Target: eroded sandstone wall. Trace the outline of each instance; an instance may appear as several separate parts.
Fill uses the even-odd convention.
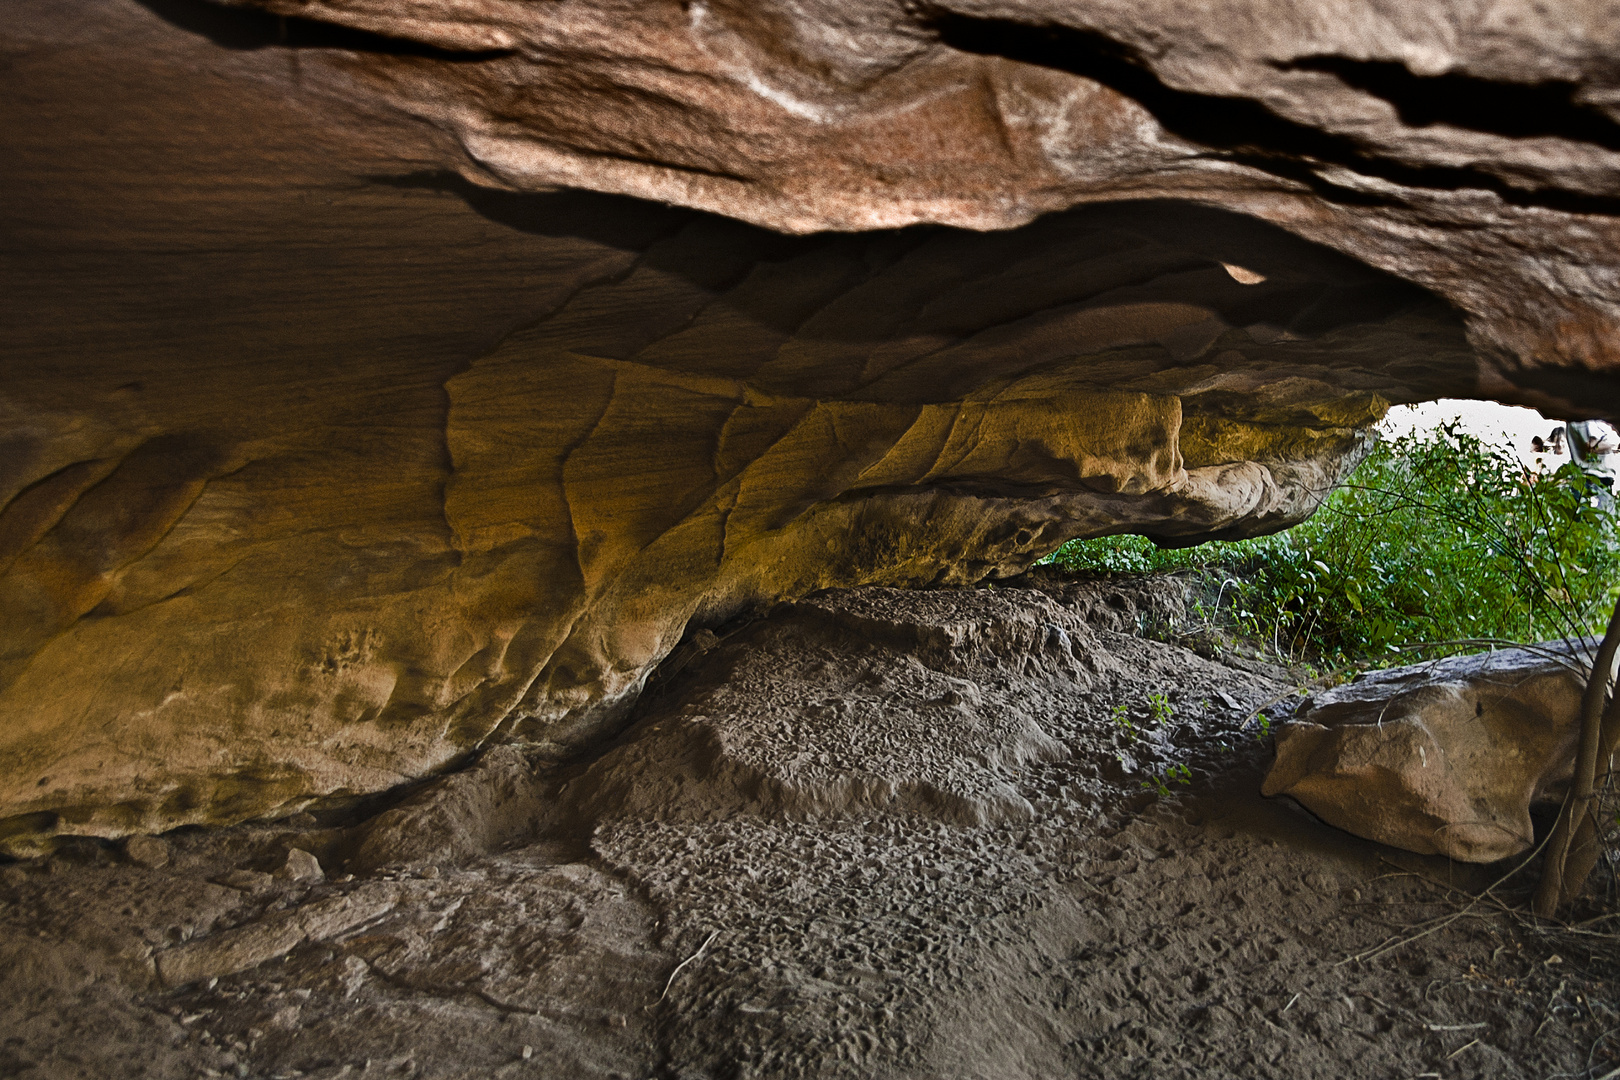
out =
[[[574,745],[609,732],[649,671],[693,621],[710,626],[755,606],[832,585],[953,583],[1016,572],[1069,537],[1133,531],[1175,542],[1273,531],[1307,515],[1363,446],[1361,431],[1392,402],[1479,391],[1480,312],[1256,218],[1147,195],[1192,194],[1256,213],[1290,205],[1330,234],[1333,215],[1274,177],[1258,204],[1252,168],[1189,156],[1132,167],[1155,182],[1027,181],[1018,142],[986,158],[953,103],[960,65],[1012,80],[971,92],[992,103],[1039,86],[1070,95],[1081,76],[937,47],[843,90],[861,105],[815,122],[828,146],[898,102],[866,144],[891,174],[792,149],[774,95],[754,88],[760,127],[680,95],[577,116],[602,102],[601,59],[639,40],[636,19],[674,19],[679,7],[592,8],[616,33],[575,36],[577,85],[537,45],[452,38],[433,18],[374,26],[352,8],[299,8],[416,43],[259,21],[206,4],[96,0],[71,24],[43,0],[25,0],[5,27],[4,263],[5,375],[0,394],[0,830],[18,844],[51,831],[115,833],[289,812],[313,799],[380,790],[444,766],[495,738]],[[601,173],[501,173],[530,187],[562,180],[681,201],[688,209],[582,191],[504,192],[468,182],[467,127],[494,107],[487,79],[507,87],[510,128],[594,123]],[[616,182],[626,138],[668,158],[698,132],[807,185],[670,188]],[[1168,147],[1142,108],[1096,86],[1089,128]],[[1512,354],[1606,402],[1601,356]],[[1060,211],[1005,232],[890,226],[921,219],[989,227],[1103,196],[1124,201]],[[674,50],[658,77],[735,96],[735,80],[680,70]],[[706,212],[723,197],[729,212],[780,228],[881,227],[796,237]],[[923,174],[960,195],[958,211],[905,192]],[[1498,279],[1503,303],[1533,302],[1521,278]],[[1070,155],[1111,160],[1078,133]],[[839,216],[854,192],[865,192],[866,216]],[[1026,194],[985,194],[994,175]],[[484,7],[509,22],[540,10]],[[612,68],[652,79],[658,64]]]

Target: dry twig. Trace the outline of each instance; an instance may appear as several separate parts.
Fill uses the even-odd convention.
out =
[[[711,932],[700,947],[691,955],[679,963],[671,973],[659,998],[652,1005],[646,1006],[649,1010],[664,1001],[675,979],[684,968],[699,958],[720,932],[716,930]]]

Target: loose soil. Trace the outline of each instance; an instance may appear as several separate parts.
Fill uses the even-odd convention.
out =
[[[50,857],[0,870],[0,1077],[1056,1077],[1606,1077],[1620,1064],[1620,978],[1610,896],[1594,896],[1575,927],[1538,923],[1521,912],[1535,865],[1479,896],[1516,864],[1477,868],[1402,853],[1325,827],[1294,804],[1257,795],[1269,754],[1265,730],[1298,702],[1300,674],[1231,653],[1211,658],[1153,636],[1185,619],[1179,587],[1163,579],[1071,580],[1033,576],[1010,587],[906,593],[876,588],[823,594],[742,624],[696,632],[655,677],[619,739],[582,757],[542,744],[500,746],[459,772],[383,801],[121,845],[69,839]]]

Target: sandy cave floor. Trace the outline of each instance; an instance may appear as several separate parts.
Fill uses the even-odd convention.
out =
[[[383,809],[329,809],[277,822],[169,833],[161,845],[69,840],[52,857],[0,867],[0,1070],[5,1077],[1319,1077],[1603,1077],[1620,1065],[1620,976],[1600,897],[1578,931],[1549,930],[1488,900],[1467,900],[1508,868],[1449,865],[1352,838],[1257,790],[1270,752],[1250,712],[1290,691],[1291,673],[1250,660],[1218,662],[1141,634],[1181,617],[1179,593],[1166,582],[1040,580],[1023,587],[906,594],[874,589],[828,594],[692,641],[670,659],[615,744],[572,755],[546,744],[503,748]],[[1511,906],[1533,885],[1533,866],[1491,894]]]

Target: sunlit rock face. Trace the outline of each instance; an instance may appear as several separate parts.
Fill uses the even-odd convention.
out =
[[[1484,286],[1506,312],[1555,303],[1540,278],[1601,270],[1564,231],[1574,212],[1520,207],[1501,192],[1444,193],[1421,229],[1406,194],[1354,206],[1221,152],[1199,155],[1117,90],[1042,62],[989,57],[958,42],[964,24],[849,8],[813,49],[790,44],[825,11],[678,7],[299,5],[365,34],[171,0],[90,2],[70,25],[44,0],[25,0],[0,30],[8,83],[0,281],[7,348],[0,402],[0,830],[18,847],[53,831],[113,834],[290,812],[313,799],[379,791],[504,738],[576,746],[615,730],[649,671],[687,630],[830,585],[944,585],[1015,573],[1068,538],[1137,531],[1174,544],[1271,532],[1306,516],[1364,447],[1363,430],[1392,402],[1479,392],[1479,349],[1526,394],[1576,387],[1590,412],[1613,400],[1603,358],[1585,349],[1587,322],[1531,321],[1570,349],[1502,351],[1504,326],[1431,268],[1491,247],[1503,271]],[[684,208],[597,192],[492,190],[495,181],[519,188],[566,182],[685,203]],[[833,61],[839,37],[875,65],[864,75]],[[1169,196],[1192,196],[1284,222],[1276,224]],[[1513,214],[1548,222],[1531,244]],[[1467,198],[1491,204],[1458,230]],[[927,220],[1008,231],[897,226]]]

